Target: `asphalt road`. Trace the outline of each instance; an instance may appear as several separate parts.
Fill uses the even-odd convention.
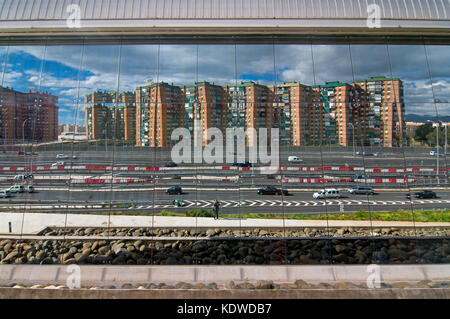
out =
[[[405,157],[400,153],[384,153],[380,157],[368,156],[357,156],[353,157],[352,152],[331,152],[324,150],[322,153],[318,152],[311,153],[285,152],[280,152],[279,164],[283,166],[326,166],[334,165],[345,166],[362,166],[379,168],[384,167],[384,168],[423,167],[436,168],[436,158],[427,154],[419,153],[405,153]],[[163,166],[171,160],[170,152],[157,152],[125,150],[119,148],[113,153],[111,150],[107,151],[73,151],[78,158],[72,162],[77,165],[87,164],[110,165],[113,163],[116,165],[140,165]],[[50,151],[52,152],[39,152],[37,156],[20,156],[12,152],[4,153],[0,153],[0,165],[7,166],[11,164],[25,166],[29,166],[31,161],[35,165],[47,165],[57,162],[56,155],[62,152]],[[290,163],[287,161],[288,157],[293,155],[298,156],[304,161],[300,163]],[[441,168],[446,168],[450,160],[446,157],[441,157],[439,160]],[[67,151],[62,153],[71,156],[72,153]],[[63,161],[70,162],[68,159]],[[203,164],[196,164],[200,166]]]
[[[107,204],[104,210],[108,211],[110,202],[119,202],[134,203],[133,211],[158,212],[163,210],[178,211],[184,211],[196,208],[212,209],[212,202],[217,198],[222,204],[221,212],[232,213],[253,212],[286,214],[297,213],[315,214],[320,213],[335,213],[343,211],[348,212],[364,210],[369,211],[395,211],[401,208],[406,210],[411,209],[444,209],[450,207],[450,191],[436,191],[438,199],[415,199],[411,201],[405,198],[405,192],[380,192],[372,196],[360,195],[352,195],[344,191],[342,199],[314,200],[311,192],[304,192],[292,191],[289,196],[258,195],[255,190],[226,191],[212,190],[185,190],[184,195],[168,195],[162,190],[156,190],[116,189],[112,191],[106,187],[86,190],[68,190],[63,188],[51,190],[38,188],[36,193],[30,194],[26,193],[14,195],[10,200],[6,199],[0,199],[0,207],[5,208],[14,203],[28,203],[32,206],[45,205],[54,205],[58,208],[70,201],[71,204]],[[184,208],[174,207],[172,200],[183,198]]]

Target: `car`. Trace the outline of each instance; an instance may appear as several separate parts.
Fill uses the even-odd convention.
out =
[[[173,195],[182,195],[183,193],[182,188],[179,186],[174,186],[166,190],[166,194]]]
[[[16,181],[24,181],[28,179],[32,179],[35,177],[31,174],[27,173],[28,174],[20,174],[15,176],[14,179]]]
[[[374,191],[372,187],[361,186],[357,186],[357,187],[349,189],[349,192],[352,194],[359,195],[357,194],[370,195],[374,195]]]
[[[170,167],[168,168],[173,167],[177,167],[178,165],[177,164],[173,162],[170,162],[166,164],[165,167]]]
[[[367,179],[368,177],[367,175],[363,174],[357,174],[352,178],[357,179]]]
[[[252,167],[252,163],[251,163],[248,161],[247,161],[244,163],[235,162],[234,161],[233,166],[242,167],[240,168],[248,167]]]
[[[414,193],[414,197],[417,198],[422,199],[437,198],[437,194],[435,192],[428,190],[424,190],[419,192]],[[411,197],[410,193],[407,193],[406,196],[406,198],[410,199]]]
[[[269,186],[265,187],[258,189],[257,194],[260,195],[282,195],[286,196],[289,194],[288,191],[289,190],[282,190],[272,186]]]
[[[54,163],[50,166],[54,167],[65,166],[65,162],[63,161],[61,161],[59,162]]]
[[[34,193],[35,190],[33,185],[27,185],[26,190],[28,193]]]
[[[374,156],[374,154],[372,153],[363,151],[363,152],[358,151],[357,150],[356,155],[367,156]]]
[[[304,161],[300,158],[296,156],[289,156],[288,158],[288,162],[295,162],[293,163],[298,162],[302,162]]]
[[[68,155],[64,154],[57,154],[56,158],[59,159],[67,159],[70,157]]]
[[[72,159],[77,159],[77,157],[78,156],[74,155],[73,154]]]
[[[16,154],[22,156],[26,154],[24,153],[26,152],[20,151]]]
[[[7,198],[11,197],[10,191],[8,190],[0,190],[0,198]]]
[[[25,190],[24,186],[22,185],[17,184],[12,186],[8,189],[10,193],[23,193]]]
[[[434,151],[430,151],[430,156],[436,156],[438,153],[436,150]],[[439,152],[439,157],[444,157],[444,154],[441,152]]]
[[[341,196],[340,191],[334,188],[330,188],[332,189],[323,189],[313,194],[313,198],[316,199],[335,198],[340,198]]]

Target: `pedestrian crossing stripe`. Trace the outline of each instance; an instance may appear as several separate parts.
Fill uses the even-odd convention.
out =
[[[387,200],[372,200],[368,201],[358,200],[324,200],[312,201],[300,200],[296,201],[284,200],[247,200],[243,201],[235,200],[221,200],[221,206],[225,208],[240,207],[244,206],[251,207],[302,207],[325,206],[338,206],[342,205],[347,206],[361,205],[380,206],[399,206],[410,205],[411,201]],[[10,204],[0,205],[0,208],[31,209],[65,209],[69,208],[78,209],[100,209],[105,207],[91,203],[87,205],[61,204],[54,205],[24,204]],[[151,204],[151,201],[146,205],[132,206],[127,208],[130,210],[142,210],[156,208],[185,208],[196,207],[200,208],[213,207],[214,200],[183,200],[183,207],[172,204]],[[431,204],[435,203],[440,204],[450,203],[450,200],[437,200],[433,199],[427,200],[412,200],[413,205]]]

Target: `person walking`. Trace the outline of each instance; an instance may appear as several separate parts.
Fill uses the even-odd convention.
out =
[[[220,204],[218,200],[215,200],[214,205],[214,217],[215,221],[217,219],[219,219],[219,210]]]

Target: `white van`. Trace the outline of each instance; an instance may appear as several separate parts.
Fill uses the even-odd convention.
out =
[[[302,162],[304,161],[300,158],[296,156],[289,156],[288,158],[288,162]]]
[[[13,186],[12,186],[7,190],[11,193],[23,193],[25,190],[23,185],[15,185]]]
[[[313,194],[313,198],[316,199],[335,198],[340,198],[341,196],[341,195],[340,191],[334,188],[330,188],[332,189],[323,189]]]

